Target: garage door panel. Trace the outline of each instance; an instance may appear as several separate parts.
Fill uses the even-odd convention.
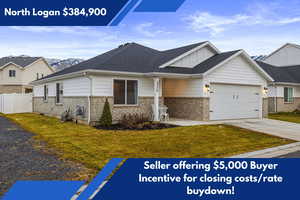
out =
[[[210,101],[210,120],[238,119],[247,118],[259,118],[261,109],[259,109],[260,101],[260,87],[252,86],[231,85],[219,84],[212,84],[211,88],[213,93],[211,94]]]

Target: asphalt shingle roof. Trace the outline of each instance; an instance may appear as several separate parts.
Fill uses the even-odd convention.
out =
[[[217,54],[202,63],[198,65],[193,68],[185,68],[175,67],[171,66],[163,68],[158,68],[163,64],[205,43],[204,42],[194,44],[178,48],[162,51],[157,50],[135,43],[130,43],[126,44],[100,55],[65,69],[45,77],[44,79],[75,72],[83,70],[98,70],[119,71],[124,72],[147,73],[154,72],[177,73],[187,74],[202,73],[208,70],[229,57],[236,53],[238,51],[234,51]]]
[[[172,73],[192,74],[199,74],[204,73],[210,69],[214,67],[228,58],[232,56],[238,52],[240,50],[236,50],[236,51],[225,52],[223,53],[217,54],[213,56],[201,63],[192,68],[176,67],[168,66],[170,67],[161,68],[157,70],[157,72]]]
[[[41,58],[42,57],[35,57],[23,56],[19,56],[15,57],[11,56],[12,57],[4,57],[0,58],[0,67],[1,67],[11,62],[18,65],[22,67],[25,67],[32,63]]]
[[[296,83],[300,83],[300,65],[290,66],[280,67],[271,65],[260,61],[256,61],[259,65],[262,68],[276,81],[274,82],[279,82]]]

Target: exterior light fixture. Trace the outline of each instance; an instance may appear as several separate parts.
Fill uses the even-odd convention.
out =
[[[205,84],[205,88],[208,93],[210,90],[210,85],[209,84]]]
[[[268,88],[266,87],[264,87],[264,91],[266,95],[268,92]]]

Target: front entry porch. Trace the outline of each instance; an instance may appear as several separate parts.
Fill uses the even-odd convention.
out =
[[[195,121],[209,121],[209,97],[203,97],[204,93],[203,89],[203,85],[200,79],[167,78],[153,78],[154,92],[154,103],[152,106],[152,119],[155,121],[159,121],[163,118],[161,115],[161,108],[166,107],[168,108],[167,111],[169,117],[172,118],[188,120]]]

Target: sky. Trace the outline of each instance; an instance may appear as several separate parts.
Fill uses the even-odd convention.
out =
[[[41,56],[48,58],[80,58],[87,59],[95,56],[117,47],[121,44],[128,42],[134,42],[160,50],[168,49],[203,41],[209,41],[222,51],[229,51],[239,49],[244,49],[251,55],[267,55],[287,42],[292,43],[300,44],[300,0],[194,0],[187,0],[175,13],[140,13],[130,12],[121,23],[118,27],[73,27],[65,26],[61,27],[51,26],[42,26],[19,27],[21,26],[0,27],[0,57],[12,55],[18,55]]]

